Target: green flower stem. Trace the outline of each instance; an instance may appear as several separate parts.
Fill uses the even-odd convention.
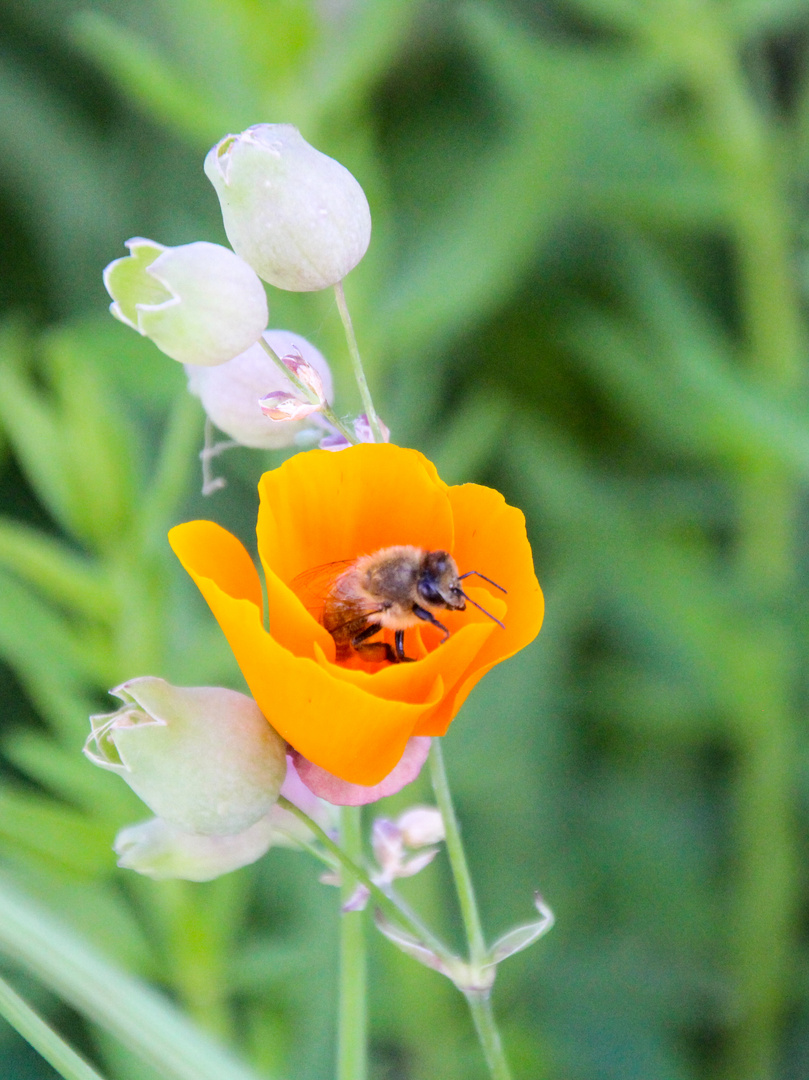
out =
[[[347,307],[342,281],[334,285],[336,301],[345,332],[354,374],[360,393],[362,402],[375,441],[380,442],[384,441],[378,416],[375,410],[365,374],[351,317]]]
[[[227,998],[227,952],[223,922],[228,926],[229,922],[220,918],[222,905],[217,902],[224,891],[231,891],[239,886],[226,877],[206,884],[203,891],[197,885],[181,880],[163,882],[161,886],[160,897],[164,915],[163,926],[168,957],[172,968],[173,984],[189,1015],[201,1026],[225,1043],[229,1042],[232,1034]]]
[[[795,587],[796,511],[801,494],[779,467],[752,465],[738,477],[739,534],[738,579],[744,582],[754,609],[751,620],[739,626],[735,670],[726,676],[737,681],[734,726],[738,763],[735,780],[736,906],[732,936],[739,1018],[728,1039],[726,1075],[734,1080],[768,1080],[777,1074],[782,1027],[794,980],[793,942],[798,929],[799,883],[795,814],[796,762],[795,664],[788,613]],[[729,227],[735,244],[739,302],[749,371],[775,399],[789,400],[803,389],[803,348],[805,337],[795,273],[792,231],[785,180],[778,172],[780,134],[759,106],[749,86],[729,20],[713,5],[696,0],[679,0],[668,9],[670,21],[658,21],[654,49],[676,64],[701,106],[704,131],[727,201]]]
[[[338,1035],[336,1080],[365,1080],[367,1073],[367,967],[365,933],[365,912],[361,911],[343,911],[341,917]],[[361,807],[342,807],[340,815],[340,832],[342,848],[354,863],[360,862],[362,857]],[[344,871],[341,892],[342,904],[348,903],[357,886],[357,877]]]
[[[16,993],[7,982],[0,977],[0,1013],[17,1032],[66,1080],[103,1080],[99,1073],[88,1064],[44,1021]]]
[[[447,849],[467,938],[471,967],[478,970],[487,960],[487,951],[472,881],[451,796],[440,740],[433,738],[429,758],[432,784],[438,806],[444,822]],[[512,1080],[492,1010],[489,990],[473,991],[465,993],[492,1080]]]
[[[498,1029],[493,1015],[490,992],[469,991],[465,995],[471,1011],[475,1027],[492,1080],[512,1080],[511,1072],[505,1058]]]
[[[349,430],[336,415],[328,403],[319,401],[312,392],[283,361],[262,336],[258,342],[298,393],[307,401],[312,404],[317,404],[320,412],[349,443],[356,445],[359,441],[355,433]]]
[[[485,963],[487,959],[487,952],[472,882],[453,805],[439,739],[433,739],[429,756],[432,785],[445,827],[447,849],[470,952],[470,960],[473,966]]]
[[[429,931],[396,894],[386,892],[371,879],[359,862],[360,852],[356,860],[344,850],[312,819],[302,810],[282,795],[278,800],[278,805],[292,813],[312,831],[326,851],[320,852],[314,845],[302,844],[305,849],[333,869],[336,864],[342,867],[352,877],[368,889],[373,899],[373,903],[395,922],[402,924],[416,937],[429,946],[437,955],[446,960],[452,960],[451,952]]]

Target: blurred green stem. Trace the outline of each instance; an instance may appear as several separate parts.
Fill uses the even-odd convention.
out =
[[[490,991],[480,992],[470,991],[465,995],[471,1011],[476,1030],[492,1080],[511,1080],[511,1073],[505,1058],[499,1033],[493,1014]]]
[[[794,808],[795,783],[793,734],[797,725],[793,702],[795,676],[787,615],[794,586],[796,510],[800,493],[778,467],[751,465],[739,479],[740,524],[737,575],[752,603],[740,635],[737,670],[726,675],[737,680],[735,730],[738,764],[736,778],[737,908],[734,921],[735,962],[740,1018],[731,1033],[726,1071],[733,1080],[768,1080],[776,1075],[781,1030],[789,1002],[793,971],[790,943],[794,939],[798,902]],[[718,6],[695,0],[679,0],[668,8],[668,19],[650,20],[660,32],[653,40],[656,50],[675,62],[700,103],[702,124],[719,174],[724,178],[729,222],[735,244],[739,301],[749,368],[773,397],[786,402],[802,389],[803,326],[796,283],[789,215],[773,116],[763,113],[749,86],[727,18]]]
[[[232,1033],[227,1001],[227,933],[232,923],[231,919],[221,917],[221,905],[217,901],[222,890],[238,889],[238,884],[224,877],[203,887],[181,880],[161,883],[158,900],[162,901],[167,949],[173,969],[173,984],[190,1016],[205,1029],[227,1044]]]
[[[472,881],[451,796],[440,740],[433,738],[429,758],[432,784],[438,806],[444,822],[447,849],[468,943],[470,964],[473,969],[482,969],[488,957]],[[491,1007],[489,990],[466,992],[466,997],[470,1007],[478,1036],[493,1080],[510,1080],[511,1076]]]
[[[100,1074],[75,1053],[69,1045],[18,996],[5,980],[0,979],[0,1013],[17,1032],[66,1080],[102,1080]]]
[[[346,911],[341,912],[339,1001],[337,1061],[337,1080],[365,1080],[367,1073],[367,982],[364,911]],[[359,865],[362,860],[361,807],[342,807],[340,815],[341,847],[350,860]],[[344,866],[342,874],[341,901],[345,905],[354,894],[358,882]]]
[[[343,325],[352,362],[353,371],[360,393],[363,406],[375,441],[380,442],[384,441],[381,430],[380,422],[374,406],[364,370],[353,325],[346,301],[342,281],[333,286],[338,308]]]

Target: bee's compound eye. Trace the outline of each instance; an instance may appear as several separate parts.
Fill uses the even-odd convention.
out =
[[[417,590],[420,596],[425,602],[433,604],[444,604],[443,597],[431,579],[423,577],[418,581]]]

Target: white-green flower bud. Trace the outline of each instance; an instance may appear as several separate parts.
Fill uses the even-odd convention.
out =
[[[290,291],[315,291],[337,284],[363,257],[370,241],[371,225],[370,211],[362,187],[344,166],[309,145],[296,128],[288,124],[258,124],[237,135],[227,135],[206,155],[205,172],[219,195],[226,233],[235,251],[267,282]]]
[[[90,761],[119,774],[157,816],[183,831],[211,835],[240,834],[267,813],[276,801],[286,772],[285,744],[250,697],[219,687],[177,688],[158,677],[135,678],[110,691],[125,703],[117,712],[91,717],[92,731],[84,750]]]
[[[118,857],[118,865],[157,880],[180,878],[195,881],[208,881],[252,863],[266,853],[276,840],[276,833],[270,817],[264,816],[244,831],[233,835],[204,835],[186,832],[158,817],[123,829],[117,834],[113,847]]]
[[[244,446],[259,449],[276,449],[294,445],[299,432],[308,426],[305,421],[272,420],[263,410],[259,400],[273,393],[282,393],[294,397],[295,391],[292,384],[260,344],[256,343],[239,356],[222,365],[213,368],[187,367],[189,390],[200,398],[206,413],[216,427]],[[331,373],[327,362],[317,348],[299,335],[287,330],[268,330],[262,336],[280,358],[301,356],[320,377],[324,399],[330,402],[333,394]]]
[[[113,301],[109,310],[118,319],[152,340],[165,354],[182,363],[205,366],[220,365],[249,348],[260,337],[268,322],[268,308],[264,287],[253,269],[233,252],[220,245],[201,241],[176,247],[166,247],[152,240],[134,238],[126,242],[130,255],[112,262],[104,270],[104,284]]]

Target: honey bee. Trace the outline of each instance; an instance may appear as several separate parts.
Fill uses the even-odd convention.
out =
[[[463,592],[461,581],[476,575],[505,594],[505,589],[474,569],[460,575],[452,556],[444,550],[430,551],[408,544],[381,548],[372,554],[315,568],[296,577],[290,585],[307,608],[331,635],[335,642],[337,662],[348,660],[353,652],[372,662],[412,662],[404,650],[404,631],[422,621],[432,625],[444,633],[442,644],[451,634],[434,613],[443,609],[460,612],[469,602],[504,629],[504,624]],[[367,640],[384,629],[394,630],[395,648],[386,642],[371,642]]]

